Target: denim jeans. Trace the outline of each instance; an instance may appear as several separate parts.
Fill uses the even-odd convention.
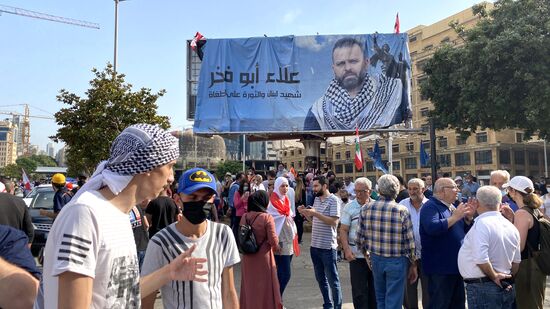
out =
[[[323,249],[312,247],[310,249],[311,258],[314,266],[315,276],[322,294],[324,302],[323,307],[324,309],[328,309],[332,308],[336,309],[340,309],[342,305],[342,295],[337,266],[336,249]],[[329,293],[329,284],[330,286],[331,293]]]
[[[137,255],[138,259],[139,268],[140,274],[141,272],[143,263],[146,251],[145,250],[143,251],[137,251]]]
[[[514,308],[515,292],[514,285],[511,285],[511,290],[506,290],[498,286],[493,282],[485,282],[483,283],[472,283],[466,285],[467,300],[469,309],[495,308],[510,309]]]
[[[277,269],[277,275],[280,287],[280,293],[282,298],[285,289],[291,277],[291,267],[292,255],[274,255]]]
[[[407,268],[409,264],[409,261],[407,257],[385,257],[371,254],[371,258],[373,271],[376,300],[378,309],[387,309],[402,308],[405,285],[407,278]]]

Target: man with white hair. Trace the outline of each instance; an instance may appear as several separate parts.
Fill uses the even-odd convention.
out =
[[[350,264],[350,277],[352,289],[352,296],[354,308],[359,309],[376,309],[376,298],[374,290],[374,284],[372,271],[368,265],[364,255],[358,248],[356,244],[357,233],[359,226],[359,216],[363,207],[367,207],[369,202],[371,201],[370,196],[372,185],[371,181],[365,177],[356,178],[354,185],[354,191],[356,198],[346,205],[342,211],[340,230],[340,238],[344,253],[344,257]]]
[[[357,239],[359,248],[365,256],[370,255],[374,280],[376,299],[378,308],[400,308],[403,303],[404,290],[406,281],[413,282],[417,280],[415,246],[413,228],[409,213],[406,207],[395,202],[400,186],[399,181],[394,175],[383,175],[378,181],[379,199],[362,208],[359,220],[359,229]]]
[[[174,180],[173,168],[179,155],[178,140],[160,127],[147,124],[135,124],[123,130],[114,141],[111,146],[109,159],[100,163],[90,180],[84,185],[58,215],[52,227],[45,247],[43,276],[44,284],[44,308],[140,308],[141,295],[148,295],[169,281],[206,281],[203,277],[206,273],[202,268],[206,260],[190,257],[195,247],[183,252],[168,265],[140,279],[136,248],[129,218],[129,213],[133,206],[144,200],[155,198],[164,186]]]
[[[490,173],[490,185],[495,187],[499,189],[501,193],[502,197],[502,203],[507,204],[515,213],[519,208],[515,202],[509,197],[505,188],[504,189],[504,184],[507,184],[510,180],[510,175],[508,171],[504,170],[495,170]]]
[[[478,216],[465,238],[458,256],[458,267],[466,285],[468,308],[513,308],[515,295],[513,282],[511,278],[518,271],[521,260],[520,235],[514,225],[501,215],[499,209],[501,202],[501,194],[498,188],[494,186],[485,186],[478,189],[476,197],[478,202],[477,209]]]
[[[447,308],[465,309],[465,298],[464,285],[458,269],[457,260],[458,253],[466,232],[470,229],[473,210],[469,204],[461,203],[456,208],[452,205],[456,201],[458,194],[458,188],[451,178],[440,178],[434,183],[434,195],[423,206],[420,215],[420,226],[422,265],[423,273],[428,277],[429,309],[436,308],[448,309]]]
[[[428,293],[428,281],[422,270],[421,263],[421,245],[419,228],[420,230],[420,213],[423,206],[429,200],[424,196],[425,184],[423,180],[418,178],[412,178],[407,182],[409,197],[401,201],[400,204],[406,206],[410,214],[414,233],[415,245],[415,252],[417,259],[417,263],[418,277],[422,284],[422,304],[423,308],[428,308],[428,302],[429,298]],[[405,288],[405,292],[403,306],[407,309],[418,309],[418,280],[412,283],[408,283]]]

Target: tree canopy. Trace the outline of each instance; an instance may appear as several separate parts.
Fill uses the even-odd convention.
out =
[[[56,167],[57,165],[54,159],[46,155],[33,155],[29,157],[21,157],[17,159],[15,164],[10,164],[2,168],[2,175],[6,177],[13,178],[22,179],[22,169],[24,169],[27,174],[31,179],[34,176],[32,175],[38,166]]]
[[[509,128],[524,129],[527,137],[537,133],[542,138],[548,138],[550,131],[550,47],[550,0],[496,0],[493,10],[487,11],[484,4],[473,7],[474,14],[479,16],[480,20],[475,27],[465,30],[452,24],[464,41],[463,45],[456,47],[447,44],[438,49],[423,69],[428,77],[421,85],[422,94],[433,102],[434,108],[430,114],[437,128],[442,129],[450,127],[462,133],[488,128],[498,130]]]
[[[235,174],[239,172],[243,172],[243,166],[242,161],[235,161],[227,160],[221,162],[217,164],[216,170],[216,174],[219,179],[222,180],[224,176],[227,172],[229,172],[234,175]]]
[[[57,100],[67,105],[55,114],[56,123],[60,126],[55,136],[50,137],[57,142],[62,141],[67,144],[66,155],[69,174],[92,173],[99,162],[108,158],[111,143],[122,130],[131,124],[142,123],[157,124],[166,129],[169,125],[168,117],[157,115],[157,99],[165,94],[165,90],[161,90],[156,93],[147,88],[142,88],[137,91],[132,91],[132,85],[124,81],[125,74],[116,74],[110,64],[103,70],[92,69],[95,78],[90,81],[90,87],[85,93],[87,97],[83,98],[64,89],[60,90]]]

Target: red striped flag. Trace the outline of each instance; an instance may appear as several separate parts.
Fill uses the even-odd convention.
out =
[[[394,32],[397,34],[401,33],[400,32],[400,27],[399,16],[397,12],[395,23],[394,26]]]

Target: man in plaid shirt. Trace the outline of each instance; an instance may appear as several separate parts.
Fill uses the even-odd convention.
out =
[[[400,187],[398,179],[392,175],[383,175],[378,181],[380,199],[364,206],[361,211],[357,241],[358,247],[362,250],[366,257],[370,255],[377,303],[379,308],[401,308],[403,301],[405,280],[412,282],[417,280],[417,274],[413,228],[409,212],[406,207],[395,202]]]

